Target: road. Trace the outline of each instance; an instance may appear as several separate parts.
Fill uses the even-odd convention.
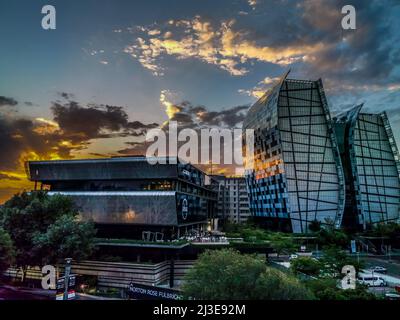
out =
[[[43,295],[23,291],[17,288],[6,286],[8,287],[0,286],[0,300],[48,300],[51,298],[50,297]]]
[[[51,290],[34,289],[9,286],[0,286],[0,300],[55,300],[55,292]],[[76,298],[73,300],[121,300],[119,299],[106,297],[96,296],[80,293],[76,293]]]

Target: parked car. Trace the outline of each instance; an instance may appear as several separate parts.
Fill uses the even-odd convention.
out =
[[[382,277],[369,275],[360,275],[358,278],[358,282],[369,287],[378,287],[387,286],[387,283]]]
[[[296,254],[291,254],[289,257],[289,261],[295,259],[299,258],[298,257],[298,255]]]
[[[386,299],[391,300],[400,300],[400,294],[392,293],[386,293],[385,296]]]
[[[386,274],[387,273],[387,269],[383,267],[379,266],[375,266],[369,269],[374,272]]]

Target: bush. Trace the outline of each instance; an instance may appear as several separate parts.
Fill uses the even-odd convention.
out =
[[[341,230],[329,229],[322,229],[316,233],[317,238],[317,242],[323,247],[330,246],[334,245],[342,248],[346,248],[349,246],[350,240],[350,239],[346,233]]]
[[[307,275],[316,276],[320,273],[321,265],[321,263],[317,260],[313,258],[307,257],[299,257],[297,258],[292,260],[291,263],[291,269],[294,274],[302,273]]]
[[[15,252],[12,241],[10,236],[4,229],[0,227],[0,279],[2,275],[4,271],[5,271],[13,264],[15,256]]]
[[[342,271],[343,266],[347,265],[351,265],[355,267],[357,273],[363,268],[364,262],[362,261],[358,262],[357,260],[353,258],[348,256],[346,252],[344,252],[341,248],[334,246],[330,246],[325,249],[322,257],[319,261],[321,265],[321,269],[322,273],[327,274],[332,274],[332,275],[336,274],[336,276],[340,276]]]
[[[242,254],[232,249],[224,249],[220,250],[208,250],[199,257],[194,266],[186,275],[183,290],[184,297],[202,300],[257,300],[261,299],[276,300],[283,300],[287,299],[294,300],[311,299],[313,296],[296,278],[266,266],[263,260],[251,255]]]
[[[255,297],[252,299],[269,300],[313,300],[314,296],[299,280],[280,271],[272,268],[267,268],[260,276],[256,283],[255,292]]]
[[[357,285],[356,289],[349,289],[345,290],[338,288],[338,280],[331,278],[320,278],[322,279],[311,280],[306,282],[306,286],[311,290],[316,298],[320,300],[375,300],[377,299],[374,294],[370,293],[365,286]]]

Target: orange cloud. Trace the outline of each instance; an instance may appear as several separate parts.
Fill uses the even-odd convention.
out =
[[[279,79],[279,77],[269,78],[271,77],[267,77],[262,80],[258,82],[258,84],[254,87],[250,89],[239,89],[238,91],[239,93],[249,95],[247,96],[253,97],[257,99],[261,98],[269,89],[271,89],[275,82],[276,83]]]
[[[249,40],[247,32],[234,30],[235,20],[224,21],[216,28],[209,22],[203,20],[199,15],[191,20],[170,20],[163,29],[152,30],[146,27],[137,27],[134,32],[138,30],[144,34],[137,38],[134,44],[127,46],[124,51],[136,59],[156,76],[164,75],[164,68],[160,63],[159,58],[163,55],[175,56],[179,59],[195,58],[207,63],[217,66],[235,76],[241,76],[248,72],[245,65],[246,62],[259,61],[283,65],[287,65],[300,60],[311,59],[314,54],[324,49],[323,43],[308,45],[296,45],[281,47],[260,46],[255,41]]]

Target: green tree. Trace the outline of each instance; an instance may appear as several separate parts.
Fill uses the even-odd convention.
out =
[[[76,219],[72,216],[64,215],[59,218],[51,225],[50,225],[45,233],[38,233],[33,237],[34,251],[41,259],[42,264],[51,264],[63,262],[65,257],[72,257],[76,260],[81,260],[86,258],[91,255],[95,248],[93,239],[94,239],[96,232],[91,223],[77,223]]]
[[[271,233],[268,239],[270,242],[270,247],[277,252],[278,256],[284,253],[289,254],[293,253],[297,249],[297,245],[294,243],[293,238],[289,235],[278,233]]]
[[[357,273],[359,271],[363,268],[363,261],[358,262],[357,260],[347,255],[347,253],[340,248],[336,246],[325,247],[322,258],[320,260],[322,273],[328,276],[336,277],[340,277],[343,266],[347,265],[351,265],[355,267]]]
[[[9,235],[4,229],[0,227],[0,279],[1,279],[3,272],[6,270],[13,264],[15,255],[15,251],[13,246],[12,241]]]
[[[186,274],[183,288],[184,296],[200,300],[209,299],[221,300],[238,299],[307,299],[313,298],[311,294],[298,280],[291,276],[274,269],[266,267],[264,261],[251,255],[243,255],[232,249],[224,249],[222,250],[208,250],[203,253],[196,262],[193,268]]]
[[[236,237],[242,237],[245,241],[250,242],[259,242],[268,239],[269,235],[268,231],[257,227],[250,222],[243,224],[229,222],[224,225],[224,230],[227,234],[227,236],[235,238]]]
[[[332,228],[321,228],[316,234],[317,238],[317,242],[322,246],[320,247],[331,246],[333,245],[338,246],[344,248],[348,247],[349,243],[350,243],[350,239],[346,233],[341,230],[337,230]]]
[[[399,224],[391,222],[386,224],[382,223],[378,224],[373,227],[371,231],[367,232],[367,234],[369,234],[373,236],[382,237],[388,238],[389,242],[389,243],[394,244],[399,243],[400,235],[400,224]]]
[[[312,220],[308,227],[309,231],[314,232],[319,232],[321,229],[321,222],[317,220],[313,220],[313,222]]]
[[[310,280],[304,283],[313,293],[316,298],[320,300],[375,300],[376,298],[374,294],[369,292],[366,287],[358,284],[357,285],[356,289],[350,289],[344,290],[338,287],[338,280],[333,278],[319,278],[321,279]]]
[[[317,260],[313,258],[309,257],[299,257],[297,258],[292,260],[291,263],[291,269],[294,274],[302,273],[308,275],[315,276],[319,275],[321,267],[321,263]]]
[[[78,213],[71,198],[61,195],[49,196],[45,191],[34,192],[17,194],[4,204],[0,211],[0,224],[9,234],[16,249],[16,256],[15,263],[22,271],[22,281],[24,281],[28,266],[35,266],[50,262],[54,263],[67,257],[79,259],[90,254],[88,247],[83,246],[82,251],[80,245],[91,241],[94,227],[92,223],[79,222],[77,219]],[[54,234],[57,232],[66,235],[61,225],[65,221],[66,217],[69,217],[68,231],[75,232],[63,240]],[[86,229],[87,235],[79,232],[81,228]],[[49,240],[55,240],[50,244]],[[76,251],[70,249],[75,247]],[[54,259],[56,254],[58,259]],[[76,225],[73,229],[72,225]]]
[[[260,276],[256,283],[254,295],[252,299],[273,300],[313,300],[314,296],[298,279],[294,277],[272,268],[267,268]]]

